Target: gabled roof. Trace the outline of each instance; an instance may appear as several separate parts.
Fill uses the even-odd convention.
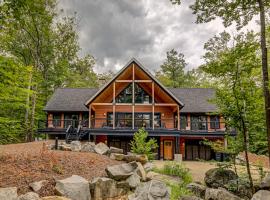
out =
[[[170,88],[169,90],[178,98],[182,101],[185,105],[181,110],[180,112],[189,113],[203,113],[214,112],[218,112],[218,110],[217,105],[209,101],[215,97],[215,89],[209,88]]]
[[[88,105],[100,94],[114,81],[118,78],[121,73],[122,75],[122,71],[123,72],[133,63],[137,64],[138,67],[142,70],[161,88],[173,99],[182,107],[185,105],[177,98],[165,87],[145,68],[141,63],[134,58],[132,58],[115,76],[108,82],[93,96],[87,101],[86,100],[85,105]]]
[[[81,112],[88,111],[87,107],[84,104],[87,100],[94,96],[98,89],[80,88],[60,88],[56,90],[44,109],[46,111],[54,111],[73,112],[77,111]],[[214,104],[209,102],[209,100],[215,97],[215,90],[208,88],[167,88],[173,95],[186,105],[179,111],[182,113],[209,113],[218,111],[217,106]]]
[[[93,88],[58,88],[47,103],[44,109],[46,111],[88,111],[87,107],[84,104],[87,100],[93,96],[98,90],[99,89]]]

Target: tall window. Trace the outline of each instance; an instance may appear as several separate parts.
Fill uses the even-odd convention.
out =
[[[188,125],[187,119],[187,115],[185,115],[181,114],[180,117],[180,129],[185,130]]]
[[[56,113],[54,114],[53,115],[53,126],[56,127],[60,127],[61,125],[61,114]]]
[[[210,116],[210,128],[213,129],[219,129],[220,127],[220,123],[219,116]]]
[[[207,130],[207,116],[203,115],[192,115],[191,118],[191,129],[194,130]]]
[[[148,93],[144,91],[142,87],[135,83],[134,86],[135,103],[139,103],[146,104],[152,103],[152,98]],[[132,103],[132,84],[129,84],[116,98],[116,103]]]

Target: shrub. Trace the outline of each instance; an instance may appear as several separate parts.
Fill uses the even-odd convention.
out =
[[[187,185],[188,184],[192,182],[192,178],[190,173],[188,169],[181,164],[180,164],[173,162],[167,162],[162,169],[155,169],[156,172],[163,174],[175,176],[179,177],[182,180],[183,184]]]
[[[140,128],[134,135],[133,139],[130,144],[131,144],[131,152],[134,153],[139,154],[143,154],[147,155],[148,159],[153,159],[153,152],[158,146],[157,141],[153,138],[152,138],[148,140],[147,141],[148,133],[144,128]]]

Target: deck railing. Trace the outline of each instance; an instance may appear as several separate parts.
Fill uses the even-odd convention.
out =
[[[155,119],[150,119],[134,118],[134,127],[135,129],[143,127],[146,129],[156,129],[177,130],[178,128],[177,119],[173,118],[169,118]],[[220,121],[181,121],[180,124],[180,130],[185,131],[218,131],[216,130],[222,131],[226,129],[224,122]],[[133,125],[132,119],[127,118],[123,119],[116,119],[113,126],[113,120],[109,118],[91,118],[91,129],[132,129]],[[80,124],[84,128],[89,128],[89,119],[83,120],[74,120],[70,119],[60,120],[54,119],[56,120],[39,121],[38,126],[39,129],[51,128],[52,129],[66,129],[70,125],[77,128]]]

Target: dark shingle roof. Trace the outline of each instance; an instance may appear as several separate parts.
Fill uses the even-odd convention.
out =
[[[98,90],[99,89],[93,88],[58,88],[54,93],[50,99],[47,103],[44,109],[46,111],[88,111],[87,107],[83,104],[92,97]]]
[[[44,109],[46,111],[88,111],[87,107],[84,105],[99,89],[77,88],[60,88],[56,90]],[[215,96],[215,90],[207,88],[170,88],[169,91],[182,102],[185,104],[181,111],[182,112],[199,113],[214,112],[218,111],[216,105],[208,101]]]
[[[181,109],[181,112],[198,113],[217,112],[218,110],[216,105],[208,101],[211,99],[215,97],[215,89],[209,88],[170,88],[169,90],[186,105]]]

